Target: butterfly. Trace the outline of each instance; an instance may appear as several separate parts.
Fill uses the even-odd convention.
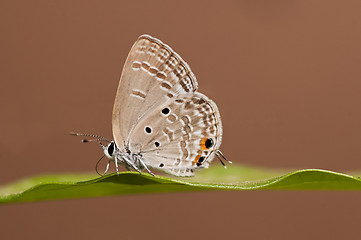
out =
[[[194,170],[208,168],[209,164],[216,155],[224,166],[222,159],[226,160],[224,156],[219,149],[222,139],[222,125],[220,115],[216,104],[202,93],[197,92],[198,86],[196,78],[187,63],[167,45],[159,40],[148,35],[141,35],[132,47],[124,65],[116,95],[112,116],[112,127],[114,142],[98,135],[75,133],[71,135],[95,137],[91,140],[83,139],[83,142],[98,141],[109,160],[104,174],[108,171],[110,161],[115,163],[117,173],[119,173],[118,165],[123,165],[129,170],[135,170],[140,173],[144,170],[154,175],[150,169],[156,169],[175,176],[194,176]],[[108,142],[107,146],[102,145],[102,141]]]

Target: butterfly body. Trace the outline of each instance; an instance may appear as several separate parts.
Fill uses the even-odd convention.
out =
[[[109,162],[115,162],[117,167],[117,173],[118,171],[118,164],[123,165],[128,169],[130,170],[131,168],[136,170],[140,172],[146,168],[147,168],[141,160],[141,153],[138,153],[140,152],[134,154],[128,149],[122,150],[124,151],[119,150],[115,142],[111,141],[107,146],[101,145],[103,149],[105,155],[109,160],[107,167],[107,171],[109,166]]]
[[[197,92],[198,86],[197,80],[187,63],[167,45],[159,40],[148,35],[141,35],[131,49],[124,66],[117,91],[112,116],[112,127],[114,140],[107,146],[102,146],[105,154],[110,160],[115,162],[118,172],[118,164],[123,164],[129,169],[133,169],[140,172],[145,169],[151,173],[150,169],[156,169],[177,176],[194,176],[194,170],[208,167],[214,157],[223,156],[219,150],[222,138],[222,126],[219,112],[215,103],[202,93]]]

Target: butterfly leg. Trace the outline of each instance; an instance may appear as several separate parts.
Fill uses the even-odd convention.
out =
[[[106,169],[103,175],[104,176],[105,176],[109,169],[110,161],[112,160],[109,160],[106,166]]]
[[[118,159],[119,158],[115,157],[115,161],[116,171],[119,176],[118,160]]]
[[[130,166],[126,165],[125,164],[125,168],[129,171],[132,171],[133,170]]]
[[[155,177],[155,176],[146,165],[141,159],[140,157],[137,157],[137,159],[148,172],[150,174],[154,177]]]
[[[130,166],[131,167],[137,171],[141,174],[141,170],[140,170],[129,160],[125,158],[122,159],[129,165],[127,166]]]

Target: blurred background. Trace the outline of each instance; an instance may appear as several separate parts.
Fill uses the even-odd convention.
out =
[[[1,108],[0,171],[0,185],[25,177],[47,173],[92,172],[96,162],[102,154],[98,144],[81,144],[79,138],[70,137],[67,132],[74,131],[100,134],[111,139],[111,111],[122,68],[130,48],[139,35],[147,33],[170,45],[190,66],[197,77],[200,91],[215,101],[220,109],[224,131],[221,149],[233,163],[272,168],[319,168],[342,172],[361,169],[361,43],[361,1],[187,1],[97,1],[93,0],[35,1],[14,0],[0,2],[0,104]],[[18,239],[26,237],[59,239],[70,238],[92,239],[107,238],[126,238],[193,239],[197,238],[260,239],[324,239],[357,238],[361,232],[359,227],[361,194],[357,192],[306,192],[257,191],[253,192],[209,192],[144,195],[33,203],[0,206],[0,235],[6,239]]]

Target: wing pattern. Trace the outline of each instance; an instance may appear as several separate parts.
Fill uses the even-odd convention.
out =
[[[144,163],[148,166],[178,176],[194,176],[193,170],[208,167],[209,163],[214,157],[221,143],[222,133],[222,126],[219,112],[215,103],[204,95],[197,92],[197,80],[188,65],[183,59],[168,46],[159,40],[146,35],[141,35],[133,46],[126,60],[118,88],[113,110],[113,133],[115,141],[120,150],[127,148],[133,153],[140,154]]]
[[[142,35],[135,43],[130,51],[124,66],[117,92],[115,102],[113,109],[113,118],[112,122],[114,139],[120,146],[129,142],[129,137],[137,123],[155,107],[173,97],[185,93],[191,93],[197,91],[197,82],[195,77],[188,66],[179,55],[174,52],[171,48],[160,41],[147,35]]]

